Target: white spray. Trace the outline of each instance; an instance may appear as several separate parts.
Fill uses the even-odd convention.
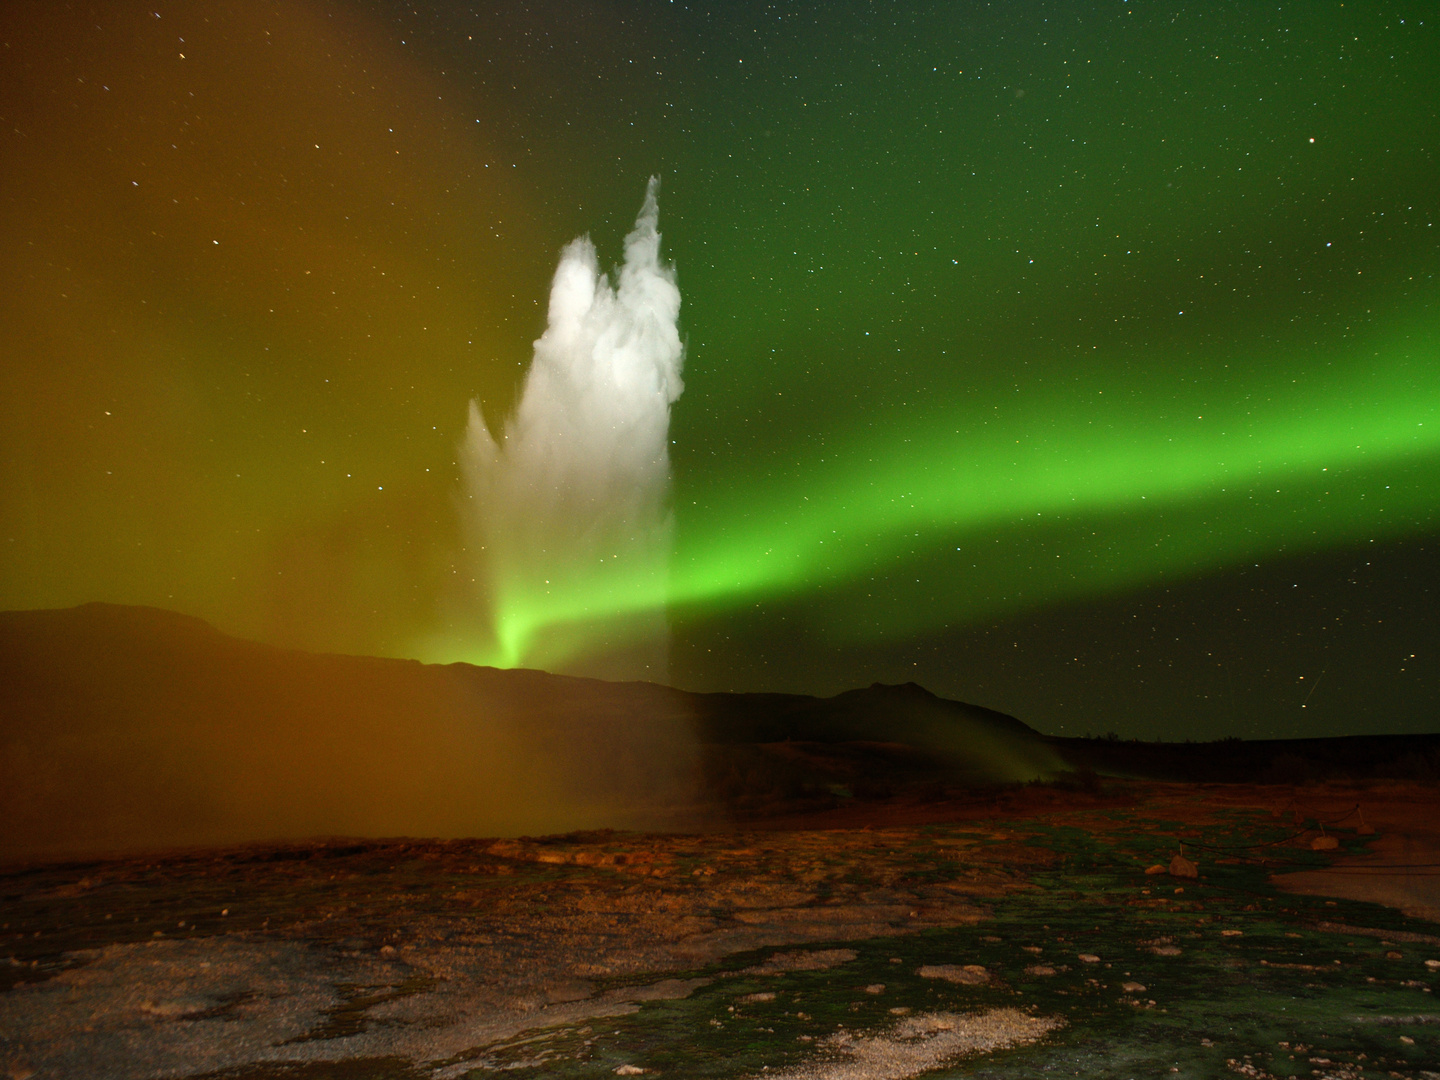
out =
[[[572,669],[590,656],[626,648],[631,670],[606,669],[605,674],[663,677],[665,585],[671,544],[668,438],[670,405],[681,395],[683,347],[678,331],[680,297],[673,266],[661,261],[656,178],[652,177],[614,283],[600,269],[591,239],[579,237],[563,250],[551,289],[547,329],[538,341],[518,406],[498,446],[473,400],[463,452],[472,542],[478,548],[493,621],[497,663]]]

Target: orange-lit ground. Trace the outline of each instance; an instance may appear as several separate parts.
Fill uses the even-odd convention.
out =
[[[1066,870],[1066,857],[1046,847],[1040,830],[1071,826],[1113,844],[1118,871],[1134,876],[1130,904],[1148,910],[1203,911],[1212,899],[1206,871],[1238,856],[1209,850],[1213,827],[1239,812],[1289,827],[1287,841],[1240,854],[1283,868],[1322,832],[1302,824],[1332,822],[1325,832],[1353,840],[1361,820],[1374,828],[1368,855],[1337,858],[1332,869],[1278,877],[1289,888],[1388,903],[1434,920],[1440,789],[1392,782],[1363,785],[1192,785],[1116,782],[1092,792],[1034,786],[991,798],[852,802],[829,811],[753,820],[732,829],[686,836],[601,832],[531,840],[341,841],[181,851],[159,856],[9,868],[2,877],[9,962],[1,961],[0,1024],[12,1077],[40,1067],[84,1069],[123,1046],[127,1066],[108,1065],[113,1076],[196,1075],[261,1061],[390,1060],[397,1068],[462,1060],[528,1031],[631,1013],[644,1001],[684,997],[713,979],[705,966],[746,951],[871,940],[984,922],[1003,897],[1034,888],[1031,874]],[[1126,855],[1137,829],[1195,859],[1198,880],[1144,873],[1151,859]],[[1352,921],[1332,928],[1353,938],[1370,932]],[[1115,903],[1076,891],[1075,904]],[[1440,937],[1411,933],[1422,949]]]

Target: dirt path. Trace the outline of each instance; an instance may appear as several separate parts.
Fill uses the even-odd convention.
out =
[[[1416,785],[1373,785],[1362,787],[1326,790],[1309,799],[1316,815],[1345,816],[1341,825],[1353,830],[1361,821],[1375,830],[1366,840],[1364,853],[1340,855],[1329,868],[1274,875],[1275,884],[1290,892],[1380,903],[1414,917],[1440,922],[1440,791]]]

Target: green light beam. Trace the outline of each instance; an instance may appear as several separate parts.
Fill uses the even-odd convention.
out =
[[[707,613],[829,589],[916,559],[916,549],[969,548],[1004,534],[1022,536],[1051,527],[1064,551],[1058,567],[998,573],[993,559],[987,580],[1025,584],[995,597],[970,586],[943,588],[945,607],[922,603],[882,621],[887,625],[960,622],[1005,610],[1135,585],[1168,573],[1191,573],[1288,549],[1324,547],[1423,528],[1440,499],[1440,333],[1396,333],[1388,348],[1366,349],[1366,361],[1322,365],[1329,377],[1301,380],[1280,369],[1273,377],[1250,377],[1224,401],[1192,390],[1168,397],[1117,386],[1088,400],[1052,398],[1001,413],[953,412],[857,441],[819,467],[800,469],[780,482],[737,483],[730,496],[687,509],[678,522],[679,547],[667,575],[623,566],[581,568],[543,590],[514,588],[496,597],[496,644],[484,663],[561,663],[606,624],[660,608]],[[1408,482],[1386,493],[1385,481],[1398,470],[1407,470]],[[840,637],[870,632],[852,623],[835,631]],[[1093,550],[1102,536],[1106,557]]]

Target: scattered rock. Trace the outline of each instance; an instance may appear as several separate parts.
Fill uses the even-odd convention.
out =
[[[1158,945],[1151,947],[1150,951],[1157,956],[1164,956],[1168,957],[1181,955],[1182,951],[1179,947],[1172,945]]]
[[[1432,970],[1440,970],[1440,960],[1434,959],[1426,959],[1424,962],[1426,967]]]
[[[636,1066],[631,1064],[623,1064],[612,1070],[616,1075],[627,1076],[644,1074],[647,1070],[645,1068]]]
[[[1312,849],[1317,851],[1326,850],[1333,850],[1339,848],[1339,842],[1337,838],[1327,835],[1323,835],[1318,837],[1313,838],[1310,845]]]
[[[1144,984],[1134,981],[1128,981],[1123,984],[1122,989],[1127,993],[1142,993],[1148,989]]]
[[[775,992],[763,991],[744,995],[736,999],[737,1003],[742,1004],[749,1004],[773,1001],[777,998]]]
[[[1155,864],[1146,868],[1145,875],[1160,875],[1167,873],[1167,867],[1163,864]]]
[[[1178,854],[1172,858],[1167,872],[1173,877],[1190,878],[1198,878],[1198,865],[1182,855]]]
[[[864,987],[865,992],[869,994],[876,995],[882,994],[886,988],[885,984],[874,983],[876,984],[870,984]]]
[[[1243,931],[1238,929],[1223,929],[1220,934],[1225,937],[1234,937],[1243,935]]]
[[[964,1055],[990,1052],[1031,1043],[1064,1024],[1062,1019],[1030,1016],[1018,1010],[1008,1008],[973,1014],[933,1013],[903,1018],[890,1032],[873,1035],[858,1035],[842,1030],[820,1041],[828,1056],[784,1071],[764,1073],[771,1080],[900,1080],[933,1071]]]
[[[760,964],[744,969],[744,973],[768,975],[799,971],[811,971],[826,970],[855,959],[858,953],[849,949],[831,949],[827,950],[800,950],[775,954]]]
[[[935,978],[962,985],[980,985],[990,982],[989,972],[981,965],[963,965],[943,964],[941,965],[924,965],[918,969],[917,974],[925,978]]]
[[[1082,953],[1077,955],[1080,960],[1085,963],[1096,963],[1100,962],[1100,958],[1097,954]]]
[[[1049,965],[1037,964],[1025,968],[1025,974],[1033,976],[1046,977],[1056,975],[1055,969]]]

